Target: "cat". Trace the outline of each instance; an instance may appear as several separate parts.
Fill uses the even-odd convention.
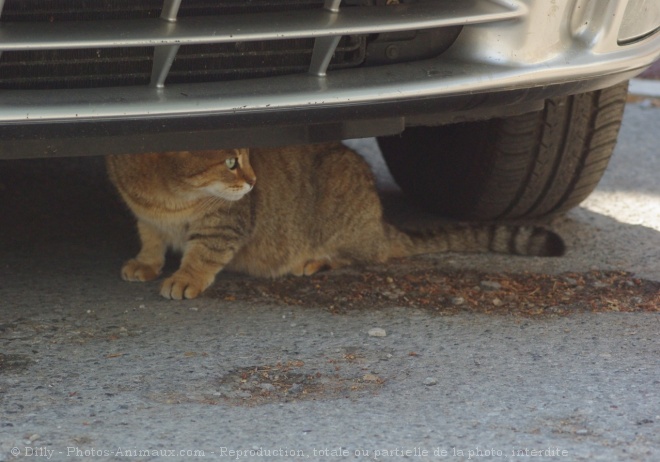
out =
[[[162,283],[160,295],[172,299],[195,298],[212,284],[218,272],[226,269],[260,277],[276,277],[286,275],[310,275],[320,270],[356,263],[381,263],[389,259],[427,253],[489,251],[521,255],[558,256],[564,253],[564,243],[557,234],[539,227],[470,224],[466,225],[446,225],[428,232],[404,231],[384,221],[382,208],[371,170],[363,158],[338,142],[303,146],[187,152],[174,152],[107,156],[106,161],[110,179],[136,217],[141,249],[136,257],[125,263],[121,271],[122,278],[128,281],[150,281],[160,276],[168,246],[183,254],[179,269]]]

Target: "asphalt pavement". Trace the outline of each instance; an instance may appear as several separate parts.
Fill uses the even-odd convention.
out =
[[[611,166],[596,192],[580,207],[549,224],[565,237],[569,250],[564,258],[549,259],[486,255],[425,256],[374,267],[344,269],[305,279],[288,278],[272,282],[223,273],[208,292],[194,301],[167,301],[158,296],[158,283],[130,284],[119,279],[120,264],[138,250],[132,220],[105,179],[101,158],[2,161],[0,171],[0,461],[32,459],[69,460],[433,460],[660,461],[660,347],[658,307],[660,284],[660,158],[658,151],[660,110],[643,101],[627,106],[623,129]],[[354,141],[376,169],[389,217],[400,223],[431,219],[408,204],[389,179],[372,140]]]

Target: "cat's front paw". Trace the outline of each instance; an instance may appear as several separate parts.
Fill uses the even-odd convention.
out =
[[[160,294],[167,299],[174,299],[178,300],[185,299],[192,299],[197,297],[212,283],[213,279],[212,277],[210,281],[203,277],[195,276],[186,272],[178,271],[173,275],[167,279],[162,283]]]
[[[156,279],[160,274],[160,265],[150,265],[139,261],[135,259],[131,259],[122,266],[121,275],[122,279],[133,282],[144,282]]]

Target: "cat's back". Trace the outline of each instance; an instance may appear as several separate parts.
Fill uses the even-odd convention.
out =
[[[153,163],[153,159],[147,159],[147,154],[139,156],[127,155],[122,154],[120,155],[109,155],[105,157],[106,166],[109,177],[112,183],[123,190],[131,189],[133,185],[143,179],[148,178],[145,174],[146,166]]]
[[[297,194],[313,190],[317,193],[331,186],[336,194],[340,194],[344,191],[360,189],[371,189],[373,185],[373,177],[370,169],[366,162],[357,154],[339,142],[326,143],[276,148],[257,148],[251,149],[251,161],[257,175],[257,187],[263,190],[289,190]]]
[[[356,216],[361,216],[379,221],[383,213],[371,169],[363,158],[339,142],[328,143],[278,148],[251,150],[251,157],[257,178],[254,193],[261,215],[278,215],[286,216],[300,225],[304,224],[309,228],[323,227],[337,229],[354,222]]]
[[[159,182],[157,182],[158,176],[154,174],[157,169],[158,163],[158,154],[128,155],[124,154],[122,155],[110,155],[105,158],[108,175],[110,179],[129,206],[140,208],[141,203],[146,205],[148,198],[156,198],[161,194]]]

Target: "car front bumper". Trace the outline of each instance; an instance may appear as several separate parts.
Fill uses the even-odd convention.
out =
[[[660,4],[638,0],[561,0],[550,2],[531,0],[440,0],[383,7],[378,14],[365,14],[360,7],[300,14],[261,14],[226,22],[213,18],[171,20],[157,19],[99,24],[72,30],[61,23],[38,30],[18,24],[0,25],[0,50],[157,45],[151,85],[49,90],[0,90],[0,158],[64,156],[299,143],[334,139],[395,134],[412,125],[446,123],[535,111],[545,98],[584,92],[610,86],[634,76],[660,57]],[[180,46],[211,41],[269,40],[310,36],[317,40],[309,73],[247,80],[163,85],[168,67]],[[464,27],[455,43],[438,58],[389,65],[326,71],[323,61],[332,54],[333,37],[350,34],[419,29],[460,25]],[[648,19],[636,28],[630,25],[630,14]]]

